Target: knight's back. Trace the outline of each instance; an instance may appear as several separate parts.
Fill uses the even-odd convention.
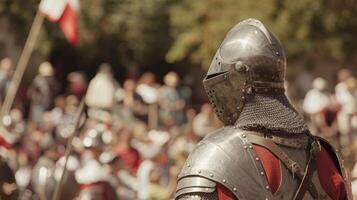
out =
[[[217,51],[206,76],[202,82],[217,116],[223,123],[224,127],[210,134],[202,140],[190,154],[178,178],[178,184],[175,199],[237,199],[241,200],[258,199],[343,199],[349,195],[349,187],[344,178],[343,168],[333,148],[325,141],[311,135],[303,119],[295,110],[285,95],[284,83],[285,79],[286,59],[283,47],[276,36],[257,19],[249,19],[241,22],[231,29]]]
[[[274,136],[267,137],[262,133],[242,130],[233,126],[227,126],[210,134],[201,141],[191,153],[186,162],[178,178],[178,184],[176,194],[176,198],[181,199],[185,199],[191,196],[199,196],[203,194],[207,199],[218,199],[219,187],[228,189],[233,197],[240,200],[249,199],[293,199],[297,191],[304,176],[305,168],[312,162],[309,158],[309,153],[314,147],[317,154],[328,156],[327,151],[330,151],[331,155],[336,161],[330,160],[330,163],[316,159],[320,162],[317,165],[327,168],[319,171],[328,171],[330,165],[335,166],[339,166],[338,156],[334,155],[332,147],[327,143],[321,139],[310,136],[295,138],[278,137]],[[326,190],[329,184],[337,180],[325,178],[329,183],[320,183],[320,176],[325,172],[318,172],[316,166],[311,172],[310,177],[306,184],[307,186],[306,193],[302,194],[303,199],[341,199],[339,198],[331,198]],[[343,168],[338,168],[332,167],[336,173],[342,173]],[[280,164],[277,159],[281,159]],[[319,151],[324,148],[323,152]]]

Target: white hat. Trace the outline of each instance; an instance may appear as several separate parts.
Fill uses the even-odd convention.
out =
[[[53,76],[54,74],[54,70],[52,66],[49,62],[44,62],[40,64],[39,69],[39,74],[43,76]]]

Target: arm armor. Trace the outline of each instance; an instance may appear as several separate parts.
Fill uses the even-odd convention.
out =
[[[180,200],[218,200],[218,198],[216,190],[216,183],[210,180],[203,177],[195,176],[190,176],[180,179],[178,182],[175,198],[175,199]]]

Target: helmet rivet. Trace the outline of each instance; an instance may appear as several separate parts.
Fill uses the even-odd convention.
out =
[[[198,170],[198,173],[201,173],[201,170]]]
[[[235,65],[235,70],[241,72],[248,71],[248,69],[246,65],[244,65],[244,63],[240,61],[238,61]]]
[[[238,190],[235,188],[233,188],[233,191],[236,192]]]
[[[215,175],[211,174],[210,173],[210,177],[213,177]]]
[[[247,89],[247,94],[251,94],[252,92],[252,88],[250,87],[248,88]]]
[[[224,179],[221,181],[224,183],[226,183],[226,180]]]
[[[279,53],[280,52],[276,51],[276,55],[279,55]]]

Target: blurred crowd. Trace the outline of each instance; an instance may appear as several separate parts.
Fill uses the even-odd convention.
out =
[[[0,145],[0,199],[15,199],[26,200],[35,199],[44,200],[51,199],[62,177],[60,199],[97,200],[128,199],[142,199],[163,200],[172,198],[175,190],[176,178],[189,153],[198,141],[211,131],[221,126],[208,103],[196,105],[191,103],[192,89],[183,83],[176,72],[168,72],[160,81],[152,72],[146,72],[136,79],[128,78],[121,85],[114,79],[110,64],[103,63],[92,80],[88,81],[83,72],[73,72],[68,75],[65,84],[59,84],[54,67],[48,61],[39,65],[37,74],[32,83],[21,88],[10,112],[2,118]],[[353,185],[357,186],[354,180],[357,176],[356,160],[357,144],[356,136],[357,128],[357,80],[349,70],[343,69],[337,73],[337,83],[334,87],[322,77],[315,78],[309,86],[300,108],[307,118],[312,133],[323,137],[332,143],[334,147],[340,151],[343,156],[347,170],[351,173]],[[7,57],[0,61],[0,102],[4,101],[14,70],[13,62]],[[73,120],[82,98],[86,105],[80,122],[79,129],[75,130]],[[67,160],[64,155],[70,141],[72,150]],[[66,88],[60,88],[66,84]]]
[[[200,139],[213,130],[221,126],[209,104],[191,105],[191,88],[184,84],[176,72],[169,72],[160,80],[151,72],[144,73],[137,79],[128,78],[121,85],[114,79],[110,65],[105,63],[99,66],[98,72],[90,82],[82,72],[71,72],[67,78],[67,87],[63,89],[56,78],[56,71],[48,61],[39,65],[37,74],[30,85],[24,86],[19,92],[12,109],[2,120],[0,143],[0,199],[37,199],[44,200],[51,199],[63,174],[63,182],[61,186],[60,199],[99,200],[126,199],[147,199],[160,200],[169,199],[173,196],[176,186],[176,178],[190,151]],[[4,100],[14,69],[13,63],[8,57],[0,61],[0,101]],[[72,122],[82,98],[87,104],[81,119],[78,132]],[[71,141],[72,149],[65,169],[65,151]]]

